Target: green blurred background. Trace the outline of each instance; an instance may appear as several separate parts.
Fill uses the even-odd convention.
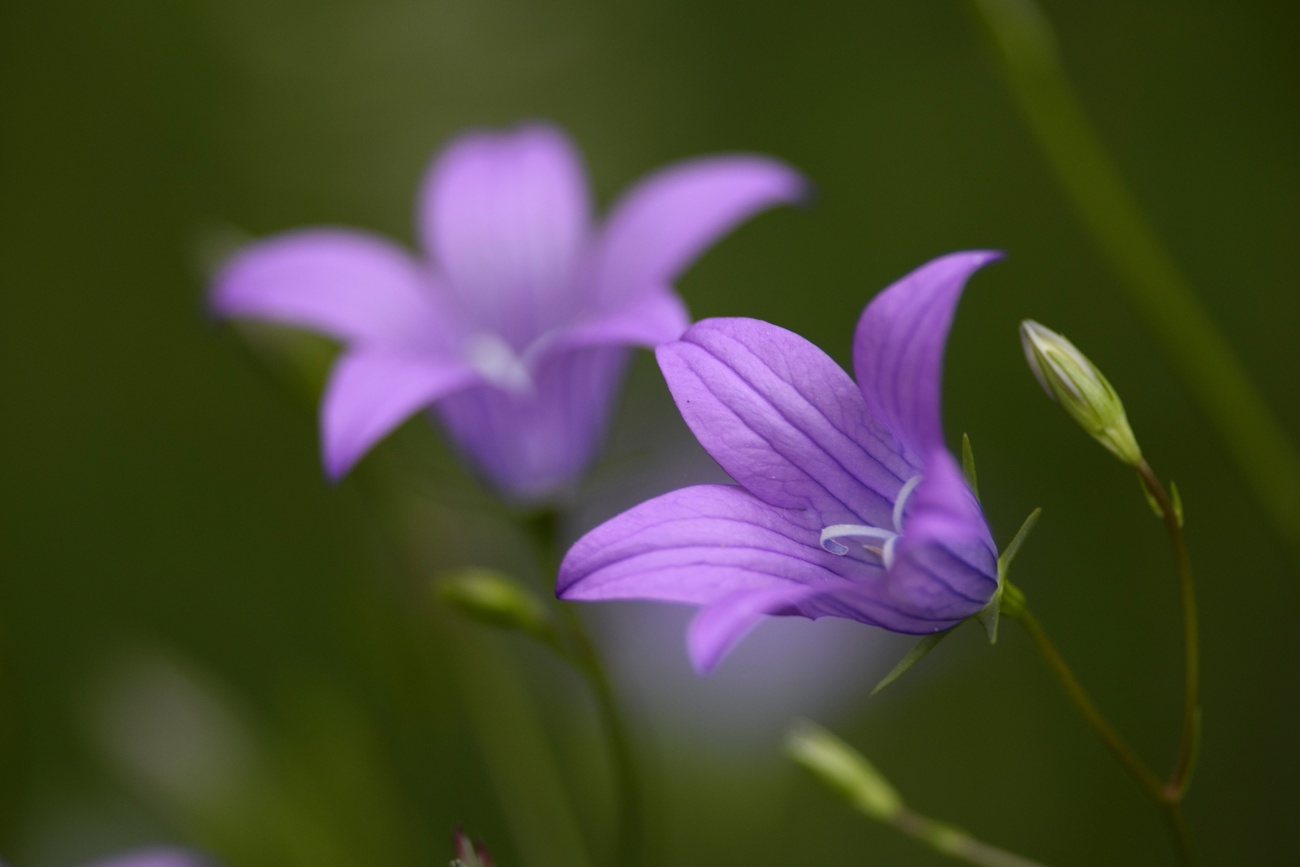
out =
[[[474,695],[500,717],[494,678],[513,670],[537,715],[595,854],[604,852],[609,799],[596,727],[583,689],[559,666],[505,637],[466,627],[430,602],[424,583],[440,569],[477,561],[526,572],[513,532],[425,424],[408,425],[338,488],[320,478],[313,406],[296,375],[203,312],[203,267],[233,238],[322,222],[362,226],[410,241],[413,188],[436,146],[462,128],[550,117],[581,143],[602,205],[642,173],[675,158],[740,148],[776,154],[804,170],[819,187],[815,208],[762,215],[709,252],[678,286],[696,316],[751,315],[795,329],[844,362],[861,306],[890,280],[943,251],[994,246],[1010,256],[974,280],[949,343],[945,415],[951,439],[971,433],[988,515],[1003,544],[1035,505],[1046,513],[1017,564],[1018,582],[1100,703],[1158,769],[1173,761],[1180,682],[1177,600],[1167,544],[1128,473],[1049,405],[1025,369],[1014,329],[1030,316],[1070,335],[1119,387],[1149,459],[1182,489],[1203,611],[1205,740],[1188,814],[1207,864],[1287,864],[1300,848],[1296,617],[1300,575],[1065,199],[1017,113],[970,13],[960,2],[749,4],[691,0],[629,5],[576,0],[211,0],[75,1],[0,5],[0,200],[5,283],[3,537],[0,547],[0,853],[16,867],[60,867],[142,842],[171,841],[209,848],[234,867],[445,864],[455,822],[486,838],[503,867],[545,867],[514,830],[472,733]],[[625,604],[584,611],[614,660],[654,774],[651,814],[661,865],[942,864],[944,859],[852,814],[780,757],[780,731],[797,714],[812,714],[869,754],[918,808],[1029,856],[1058,865],[1173,863],[1158,816],[1077,719],[1022,635],[1008,627],[996,648],[966,629],[896,688],[867,703],[865,693],[909,645],[852,624],[771,624],[701,685],[687,669],[681,615]],[[1068,69],[1134,192],[1292,436],[1298,438],[1296,252],[1300,216],[1300,8],[1280,1],[1047,2]],[[647,354],[635,367],[604,465],[590,479],[572,533],[645,495],[714,474],[684,431]]]

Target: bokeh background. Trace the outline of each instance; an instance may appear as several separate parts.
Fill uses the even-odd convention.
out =
[[[328,346],[212,322],[203,306],[205,269],[237,239],[319,222],[361,226],[410,241],[414,185],[437,145],[464,127],[553,118],[581,143],[602,205],[641,174],[672,159],[729,149],[773,153],[802,168],[820,189],[815,208],[763,214],[708,253],[678,286],[696,315],[754,315],[803,333],[844,363],[861,306],[890,280],[943,251],[992,246],[1010,254],[972,282],[949,343],[945,414],[951,440],[972,435],[986,510],[1003,544],[1035,505],[1046,513],[1017,564],[1016,579],[1100,703],[1157,768],[1173,761],[1180,680],[1177,600],[1168,549],[1130,474],[1081,434],[1039,392],[1022,362],[1015,325],[1029,315],[1070,335],[1119,387],[1148,457],[1183,492],[1203,611],[1205,740],[1188,814],[1207,864],[1284,864],[1300,847],[1296,612],[1300,574],[1048,171],[967,8],[958,2],[749,4],[676,0],[630,5],[578,0],[210,0],[72,1],[0,5],[0,184],[5,312],[0,597],[0,854],[16,867],[68,867],[92,856],[160,840],[208,849],[234,867],[445,864],[455,822],[485,838],[504,867],[547,867],[502,799],[473,732],[476,717],[509,721],[525,760],[554,764],[598,864],[606,850],[609,797],[598,733],[585,692],[563,668],[510,638],[461,623],[432,601],[426,584],[442,569],[485,562],[534,581],[518,535],[427,424],[409,424],[336,488],[319,473],[313,395]],[[1008,627],[995,648],[967,628],[888,693],[864,696],[909,644],[854,624],[774,623],[761,629],[707,682],[691,675],[683,647],[684,613],[642,604],[582,610],[614,663],[649,765],[656,864],[937,864],[944,859],[853,814],[780,756],[780,732],[797,715],[813,715],[871,756],[918,808],[1048,864],[1172,864],[1160,819],[1074,715],[1022,634]],[[1300,439],[1297,238],[1300,227],[1300,9],[1282,1],[1047,2],[1067,67],[1132,189],[1293,438]],[[679,422],[648,354],[637,361],[606,454],[567,521],[570,534],[649,494],[717,475]]]

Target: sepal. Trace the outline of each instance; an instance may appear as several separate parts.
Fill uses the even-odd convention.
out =
[[[985,628],[991,643],[996,643],[1000,614],[1007,606],[1023,602],[1023,594],[1006,580],[1010,567],[1023,544],[1041,516],[1042,508],[1036,508],[1025,520],[1016,534],[998,559],[998,588],[990,602],[976,617]]]
[[[976,468],[971,443],[968,435],[963,432],[962,443],[962,467],[965,478],[968,485],[978,501],[979,497]]]
[[[954,630],[949,629],[922,637],[894,668],[879,681],[871,691],[870,696],[873,697],[897,680],[926,656],[946,637]]]

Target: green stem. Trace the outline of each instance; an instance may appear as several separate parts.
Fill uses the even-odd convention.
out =
[[[1004,606],[1003,613],[1020,624],[1024,629],[1073,704],[1104,745],[1153,801],[1160,803],[1165,800],[1165,785],[1143,762],[1099,710],[1079,680],[1036,618],[1027,607],[1021,603]]]
[[[475,739],[479,743],[523,862],[536,865],[590,865],[569,799],[522,674],[508,652],[496,637],[481,635],[476,627],[452,621],[444,625],[453,640],[444,642],[446,657],[452,664]]]
[[[1062,67],[1051,26],[1033,0],[969,0],[970,5],[989,32],[1002,72],[1051,165],[1078,212],[1120,276],[1184,382],[1214,426],[1279,534],[1291,545],[1293,555],[1300,555],[1300,458],[1295,447],[1133,199],[1082,106]]]
[[[582,675],[591,689],[602,725],[606,733],[613,771],[613,783],[616,791],[615,846],[615,863],[629,867],[637,867],[645,862],[644,808],[639,770],[630,731],[599,653],[573,607],[561,604],[568,642],[558,637],[551,646]],[[552,583],[558,572],[557,514],[547,511],[531,517],[528,526],[534,539],[544,577]]]
[[[981,867],[1043,867],[1039,863],[983,842],[960,829],[917,813],[909,808],[903,807],[888,822],[898,830],[953,858]]]
[[[1165,817],[1183,862],[1188,865],[1195,865],[1199,862],[1192,847],[1190,834],[1182,810],[1181,802],[1176,800],[1166,801],[1164,808]]]
[[[1135,780],[1149,799],[1161,809],[1171,830],[1182,861],[1189,866],[1197,863],[1181,808],[1180,794],[1170,785],[1166,785],[1137,755],[1100,711],[1039,622],[1024,603],[1023,594],[1008,585],[1013,592],[1007,594],[1002,612],[1022,626],[1078,711],[1104,745]]]
[[[1144,460],[1137,470],[1143,484],[1159,506],[1174,550],[1182,606],[1185,670],[1182,727],[1176,762],[1167,787],[1169,796],[1175,800],[1181,800],[1189,787],[1199,739],[1199,634],[1197,610],[1190,559],[1182,527],[1181,510],[1177,508],[1151,468]]]

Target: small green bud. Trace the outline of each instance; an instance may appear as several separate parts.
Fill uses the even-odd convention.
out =
[[[786,736],[786,753],[798,764],[866,815],[882,822],[891,821],[904,810],[904,800],[883,775],[864,757],[846,743],[825,729],[804,719],[793,726]]]
[[[471,568],[451,575],[437,582],[436,588],[442,599],[473,618],[493,626],[520,630],[546,639],[553,634],[553,628],[545,607],[537,597],[508,576],[485,569]]]
[[[1083,429],[1126,464],[1137,467],[1142,461],[1141,452],[1128,422],[1119,396],[1095,365],[1064,337],[1031,320],[1021,322],[1020,332],[1023,349],[1032,372],[1049,396],[1063,407],[1066,411]]]

